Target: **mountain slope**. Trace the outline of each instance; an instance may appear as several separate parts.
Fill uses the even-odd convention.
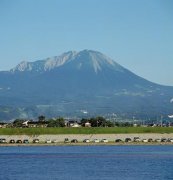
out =
[[[119,116],[130,117],[134,116],[142,118],[153,117],[160,115],[166,115],[171,113],[172,109],[170,101],[173,96],[173,87],[162,86],[148,81],[136,75],[115,62],[106,56],[99,52],[89,50],[85,50],[80,52],[70,51],[59,56],[33,62],[23,62],[21,63],[11,70],[6,72],[0,72],[0,105],[8,107],[16,107],[19,115],[15,115],[14,118],[17,116],[22,117],[33,117],[42,114],[49,116],[57,116],[62,115],[75,116],[73,115],[82,116],[83,110],[89,111],[89,115],[104,115],[110,113],[117,113]],[[5,114],[3,112],[3,118],[5,118]],[[8,117],[9,119],[8,110],[7,112]]]

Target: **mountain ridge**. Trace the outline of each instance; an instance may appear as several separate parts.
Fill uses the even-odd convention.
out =
[[[10,70],[11,72],[22,71],[32,71],[34,70],[38,72],[41,71],[48,71],[56,67],[58,67],[62,65],[66,62],[69,57],[69,56],[73,56],[76,52],[74,51],[70,51],[68,52],[61,54],[63,55],[58,56],[50,57],[43,60],[39,60],[32,62],[23,61],[20,63],[15,67]]]
[[[120,65],[108,57],[99,52],[91,50],[84,50],[79,52],[75,51],[69,51],[64,53],[59,56],[50,57],[43,60],[39,60],[32,62],[23,61],[20,63],[15,67],[10,70],[10,72],[16,72],[33,71],[37,71],[35,72],[44,71],[49,71],[65,64],[69,62],[75,60],[73,59],[78,59],[79,61],[81,54],[82,56],[87,54],[90,56],[95,72],[100,71],[101,69],[101,64],[105,63],[109,64],[113,66],[120,66]],[[79,70],[80,69],[80,65],[82,65],[82,63],[78,65]],[[102,61],[99,61],[99,57],[101,57]],[[104,59],[104,63],[103,61]]]

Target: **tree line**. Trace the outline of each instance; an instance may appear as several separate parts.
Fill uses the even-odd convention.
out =
[[[128,122],[114,122],[110,120],[108,120],[101,116],[96,116],[98,117],[87,118],[83,118],[79,121],[73,121],[76,122],[83,127],[85,127],[86,123],[90,123],[91,127],[128,127],[133,126],[133,124]],[[45,116],[41,115],[42,116],[39,116],[37,121],[31,121],[33,120],[28,121],[31,123],[35,123],[39,125],[44,124],[48,125],[45,127],[64,127],[66,126],[66,122],[64,118],[62,117],[48,119],[47,120]],[[23,119],[17,119],[13,121],[13,127],[22,127],[23,123],[27,121]]]

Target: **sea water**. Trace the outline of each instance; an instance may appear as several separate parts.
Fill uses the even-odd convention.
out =
[[[126,146],[52,146],[30,147],[0,147],[0,180],[173,180],[173,146],[137,146],[130,145]]]

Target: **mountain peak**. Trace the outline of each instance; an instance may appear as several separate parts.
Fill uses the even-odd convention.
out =
[[[84,67],[88,67],[89,65],[93,70],[94,68],[95,73],[101,72],[103,70],[107,68],[116,70],[117,71],[124,71],[124,68],[117,63],[113,60],[105,55],[97,51],[95,51],[86,49],[84,50],[79,52],[78,55],[77,60],[81,67],[83,65]]]
[[[86,69],[90,69],[94,71],[96,74],[100,72],[106,68],[113,69],[117,71],[123,71],[124,68],[108,57],[101,53],[100,52],[86,49],[79,52],[73,51],[69,51],[64,53],[59,56],[56,56],[48,58],[42,60],[38,60],[34,62],[31,62],[23,61],[14,68],[9,71],[14,72],[44,72],[52,70],[61,66],[69,64],[70,61],[70,68],[75,68],[78,70]]]

